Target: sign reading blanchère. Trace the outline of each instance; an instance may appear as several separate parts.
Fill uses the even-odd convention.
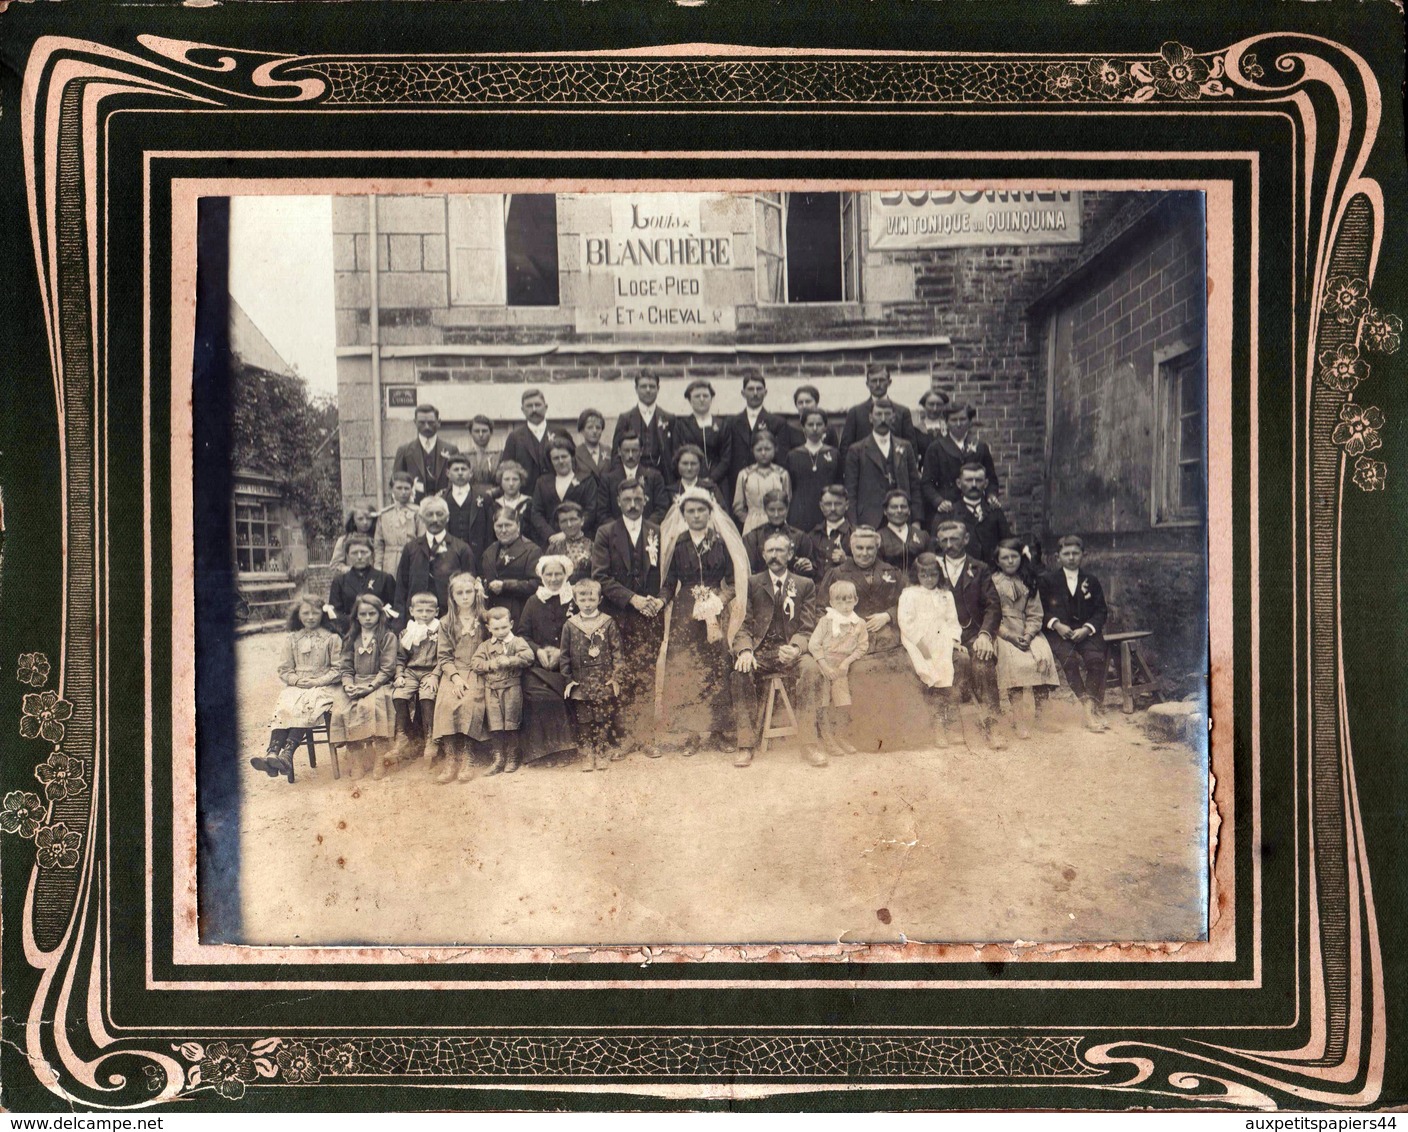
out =
[[[585,299],[575,308],[578,332],[604,332],[692,334],[735,330],[735,306],[707,303],[709,275],[737,270],[732,235],[728,231],[704,233],[701,228],[701,203],[712,198],[705,194],[661,193],[611,196],[611,230],[582,232],[580,265],[588,285],[583,288]]]
[[[870,248],[880,250],[988,245],[1026,245],[1079,243],[1081,239],[1081,195],[1079,191],[931,190],[880,191],[870,193]]]

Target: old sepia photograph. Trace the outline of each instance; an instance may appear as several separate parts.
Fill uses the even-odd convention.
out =
[[[228,261],[229,529],[231,593],[196,588],[197,601],[225,601],[234,638],[230,719],[196,710],[196,729],[226,729],[240,764],[238,931],[200,942],[263,946],[650,947],[735,945],[1189,943],[1208,939],[1214,826],[1209,805],[1208,224],[1202,191],[1060,186],[801,185],[725,189],[380,193],[230,195],[211,212]]]

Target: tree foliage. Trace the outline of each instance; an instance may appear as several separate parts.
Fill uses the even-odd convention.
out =
[[[305,381],[296,374],[282,375],[236,363],[232,368],[232,446],[234,465],[274,477],[293,511],[300,517],[308,540],[334,540],[343,525],[340,485],[340,451],[337,404],[331,397],[310,397]]]

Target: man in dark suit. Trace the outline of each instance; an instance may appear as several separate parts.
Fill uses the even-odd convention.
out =
[[[774,533],[764,540],[763,553],[768,569],[749,578],[746,617],[732,644],[736,659],[732,676],[732,695],[737,721],[739,752],[734,765],[744,767],[750,765],[760,736],[757,729],[758,701],[757,681],[778,675],[794,686],[793,705],[806,758],[814,766],[826,765],[827,757],[818,745],[815,730],[816,710],[821,704],[823,677],[807,646],[818,619],[815,584],[788,569],[792,544],[786,533]]]
[[[924,497],[931,514],[939,512],[942,499],[956,500],[957,493],[955,485],[964,465],[973,461],[981,464],[987,474],[987,495],[995,501],[1000,493],[1000,484],[989,445],[970,436],[970,426],[977,413],[971,405],[957,404],[947,409],[948,435],[936,437],[923,452]]]
[[[923,523],[920,502],[920,475],[913,444],[893,434],[894,406],[887,399],[870,404],[870,433],[846,450],[844,480],[850,501],[849,519],[854,526],[869,526],[877,529],[885,524],[884,499],[890,491],[901,490],[910,496],[914,509],[913,521]]]
[[[475,563],[468,545],[446,532],[450,511],[444,499],[433,495],[422,502],[419,513],[426,533],[408,544],[403,550],[397,570],[395,607],[403,613],[408,610],[410,597],[416,593],[433,592],[437,595],[439,617],[448,611],[448,585],[451,577],[458,572],[474,572]]]
[[[830,569],[843,563],[849,555],[850,538],[855,528],[846,517],[849,509],[849,498],[845,487],[839,484],[832,484],[823,491],[820,503],[823,519],[809,532],[822,576]]]
[[[913,445],[918,444],[911,412],[907,407],[889,402],[888,393],[892,379],[887,365],[871,365],[867,372],[866,382],[870,395],[869,399],[853,407],[848,411],[841,433],[839,447],[843,454],[849,451],[850,447],[864,439],[871,432],[871,409],[876,404],[883,401],[892,404],[893,414],[891,432]]]
[[[458,451],[454,445],[438,440],[440,424],[438,409],[429,403],[417,406],[414,415],[418,438],[398,448],[393,464],[393,472],[408,472],[414,479],[413,503],[441,491],[448,485],[448,459]]]
[[[957,482],[958,498],[936,516],[936,521],[954,519],[963,523],[969,532],[968,554],[990,566],[994,566],[997,547],[1001,540],[1012,537],[1011,527],[1003,508],[989,495],[985,468],[975,461],[964,465]]]
[[[977,701],[979,723],[992,749],[1004,749],[1008,744],[993,728],[1001,712],[996,673],[997,630],[1001,620],[1001,602],[989,567],[968,554],[968,529],[955,518],[940,523],[937,532],[941,569],[940,584],[952,591],[961,632],[961,651],[956,648],[954,656],[955,687],[964,699],[970,694]]]
[[[669,464],[673,449],[672,430],[673,416],[658,407],[659,379],[653,372],[641,371],[635,376],[634,383],[638,403],[616,420],[611,447],[613,458],[619,458],[623,440],[626,435],[634,435],[641,444],[640,463],[654,470],[667,480],[672,474]]]
[[[372,566],[373,548],[371,539],[366,535],[354,533],[348,536],[345,543],[349,569],[333,577],[330,585],[328,601],[325,607],[339,635],[345,635],[352,627],[352,612],[357,598],[367,593],[377,596],[387,609],[388,617],[395,621],[398,611],[395,605],[395,579]]]
[[[817,559],[810,537],[803,531],[788,524],[788,499],[783,492],[774,490],[765,494],[763,501],[766,522],[743,536],[743,542],[749,556],[750,570],[755,573],[765,570],[767,565],[764,550],[767,541],[772,535],[781,534],[789,538],[794,553],[787,563],[789,569],[814,582],[818,580],[823,570]]]
[[[1107,669],[1107,646],[1102,632],[1109,612],[1099,579],[1082,570],[1083,542],[1077,535],[1066,535],[1058,541],[1058,567],[1041,578],[1040,594],[1045,622],[1044,630],[1055,659],[1065,673],[1070,688],[1082,702],[1086,727],[1094,732],[1108,730],[1102,717]]]
[[[656,524],[662,520],[672,501],[662,473],[654,468],[644,464],[640,438],[629,432],[622,433],[618,430],[616,441],[618,448],[618,461],[603,478],[609,517],[615,519],[621,518],[618,501],[620,485],[628,481],[639,482],[646,495],[645,517]]]
[[[546,446],[553,433],[546,421],[547,403],[542,391],[531,387],[522,394],[521,403],[526,422],[512,430],[505,443],[501,461],[515,461],[525,469],[525,477],[521,489],[523,494],[531,496],[539,475],[552,475],[550,458]]]
[[[738,475],[753,462],[752,448],[756,435],[761,429],[771,433],[776,446],[776,460],[780,464],[785,462],[788,429],[786,419],[764,408],[767,391],[766,380],[760,376],[747,376],[742,383],[742,392],[746,408],[737,415],[725,418],[723,450],[728,456],[729,463],[726,477],[722,478],[716,473],[710,475],[724,493],[726,500],[732,500]]]
[[[469,545],[476,563],[491,539],[486,538],[488,523],[485,509],[481,507],[471,482],[472,466],[468,454],[457,453],[448,460],[449,485],[439,493],[449,509],[447,533]]]
[[[650,739],[654,732],[654,687],[656,664],[663,637],[663,602],[659,599],[661,539],[659,525],[644,518],[647,497],[641,483],[633,481],[618,484],[616,504],[620,517],[601,525],[594,538],[591,553],[591,576],[602,585],[602,599],[620,631],[624,655],[630,658],[620,699],[620,721],[626,735],[623,751],[641,748],[648,757],[659,757],[660,751]]]

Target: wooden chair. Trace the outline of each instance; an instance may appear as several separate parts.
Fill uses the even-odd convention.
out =
[[[340,768],[337,749],[329,740],[329,716],[325,714],[322,718],[320,723],[308,730],[306,744],[310,769],[316,769],[317,763],[317,756],[316,745],[320,736],[328,748],[332,764],[334,779],[340,779]],[[292,773],[289,778],[290,782],[294,781]]]
[[[1142,656],[1137,642],[1152,636],[1152,631],[1136,630],[1105,634],[1105,641],[1112,646],[1118,645],[1118,655],[1112,647],[1108,655],[1108,664],[1119,664],[1117,672],[1122,703],[1121,709],[1124,714],[1134,714],[1137,694],[1150,694],[1155,702],[1162,702],[1161,683]]]
[[[777,675],[768,677],[768,689],[760,713],[758,725],[760,729],[760,751],[765,754],[771,740],[794,736],[799,733],[799,725],[782,677]],[[787,722],[775,725],[775,711],[779,697]]]

